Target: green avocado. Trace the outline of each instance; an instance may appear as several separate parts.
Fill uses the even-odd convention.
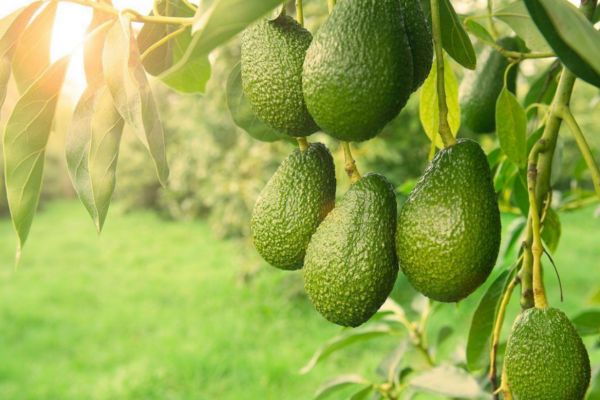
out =
[[[433,43],[431,29],[423,11],[420,0],[401,0],[401,6],[402,8],[406,32],[411,50],[413,62],[413,81],[412,92],[416,91],[423,83],[429,74],[432,66],[433,58]]]
[[[516,400],[542,399],[547,400],[583,400],[590,381],[590,363],[587,351],[580,337],[569,319],[562,311],[552,308],[541,309],[531,308],[521,313],[514,323],[512,331],[508,341],[504,363],[508,387]]]
[[[305,289],[313,305],[329,321],[344,326],[356,327],[367,321],[379,308],[392,290],[398,271],[397,261],[394,249],[394,232],[397,214],[396,203],[393,186],[383,176],[369,173],[353,184],[333,211],[327,216],[314,235],[308,246],[303,273]]]
[[[272,21],[264,20],[249,28],[243,33],[241,43],[241,69],[243,89],[257,117],[277,131],[296,137],[308,136],[319,129],[307,110],[302,93],[302,68],[307,50],[312,40],[312,35],[292,18],[288,16],[281,16]]]
[[[489,133],[495,131],[495,111],[497,99],[504,85],[504,73],[509,64],[509,60],[494,49],[488,48],[481,56],[477,64],[477,69],[466,73],[460,88],[461,120],[464,127],[475,133]],[[512,37],[501,38],[497,43],[506,49],[514,51],[519,50],[518,38]],[[513,66],[507,78],[507,88],[514,93],[516,89],[516,83],[518,68]]]
[[[413,67],[412,56],[404,26],[401,6],[399,0],[340,0],[328,19],[317,33],[307,52],[303,72],[303,83],[304,97],[310,113],[324,132],[337,139],[347,141],[363,141],[374,137],[398,114],[412,92],[413,82]]]
[[[442,302],[456,302],[468,296],[486,280],[493,268],[498,255],[501,235],[501,224],[499,210],[486,157],[479,145],[472,140],[461,139],[454,145],[439,152],[428,167],[399,213],[396,241],[396,247],[400,267],[412,285],[427,297]]]
[[[281,165],[262,191],[254,207],[251,223],[253,241],[257,250],[266,261],[275,267],[286,270],[295,270],[302,267],[306,249],[311,237],[323,219],[334,208],[336,187],[335,170],[332,155],[322,143],[312,143],[305,151],[295,150]]]

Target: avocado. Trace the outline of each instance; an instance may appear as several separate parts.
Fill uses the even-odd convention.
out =
[[[323,219],[334,208],[336,187],[335,170],[332,155],[322,143],[313,143],[304,151],[297,149],[282,163],[261,193],[254,207],[251,223],[253,241],[257,250],[266,261],[275,267],[286,270],[295,270],[302,267],[306,249],[311,237]]]
[[[363,141],[374,137],[398,114],[412,92],[413,82],[413,65],[412,56],[404,26],[401,6],[399,0],[340,0],[327,20],[317,33],[307,52],[303,70],[303,83],[304,97],[310,113],[324,132],[337,139],[345,141]]]
[[[403,12],[405,27],[412,54],[413,64],[413,81],[412,92],[416,91],[423,83],[429,74],[432,66],[433,58],[433,42],[431,30],[429,22],[425,16],[420,0],[400,0]]]
[[[497,99],[504,85],[504,73],[509,64],[509,60],[494,49],[488,48],[479,58],[476,71],[467,71],[460,87],[460,98],[462,126],[474,133],[489,133],[495,131],[495,112]],[[519,50],[519,43],[516,37],[504,37],[496,42],[501,46],[509,50],[515,51]],[[517,67],[512,67],[507,78],[507,88],[514,94],[516,89]]]
[[[587,351],[578,333],[566,315],[560,310],[553,308],[540,309],[535,307],[522,312],[517,318],[514,324],[508,341],[504,363],[508,388],[512,393],[515,399],[574,400],[582,400],[590,383],[590,363]]]
[[[308,136],[319,129],[307,110],[302,93],[302,68],[306,52],[312,40],[312,35],[292,18],[288,16],[283,15],[272,21],[264,20],[249,28],[243,33],[241,41],[241,69],[243,89],[257,117],[272,128],[282,133],[296,137]]]
[[[412,285],[427,297],[442,302],[456,302],[468,296],[486,280],[494,266],[499,250],[501,234],[501,226],[499,210],[486,157],[479,145],[472,140],[460,139],[455,145],[441,150],[431,162],[399,213],[396,241],[397,253],[400,267]]]
[[[394,232],[397,214],[396,203],[393,186],[383,176],[376,174],[367,174],[355,183],[351,187],[319,227],[311,240],[307,249],[303,275],[305,289],[315,309],[331,322],[344,326],[356,327],[367,321],[379,308],[392,290],[398,271],[397,261],[394,249]]]

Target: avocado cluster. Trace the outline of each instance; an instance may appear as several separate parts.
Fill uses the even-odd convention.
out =
[[[336,181],[333,157],[323,144],[313,143],[295,151],[283,162],[260,195],[253,211],[251,227],[255,247],[268,263],[283,270],[302,270],[306,292],[314,306],[326,319],[339,325],[356,327],[368,320],[381,306],[391,291],[400,268],[415,288],[425,295],[438,301],[457,302],[470,294],[487,279],[496,261],[500,243],[500,216],[486,156],[477,143],[470,140],[459,140],[456,144],[439,152],[398,214],[394,186],[382,175],[371,173],[356,180],[335,206]],[[247,30],[243,35],[241,69],[243,90],[258,118],[278,131],[296,137],[309,135],[319,128],[332,137],[346,141],[362,141],[374,137],[402,108],[411,94],[420,87],[431,69],[433,53],[430,27],[418,0],[340,0],[313,40],[309,32],[288,16],[262,21]]]

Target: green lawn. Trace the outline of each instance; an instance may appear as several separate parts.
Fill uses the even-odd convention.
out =
[[[123,215],[112,212],[103,235],[99,238],[83,208],[74,202],[51,204],[38,214],[18,272],[13,271],[14,238],[8,220],[0,220],[0,399],[300,399],[308,399],[321,382],[339,373],[360,372],[371,375],[384,350],[394,345],[386,340],[352,348],[333,356],[306,376],[297,372],[318,346],[341,330],[321,319],[302,294],[302,285],[298,273],[285,273],[262,267],[262,263],[247,243],[217,240],[203,223],[173,223],[146,212]],[[566,298],[564,307],[571,316],[587,304],[591,296],[600,286],[600,220],[592,218],[592,209],[563,216],[563,241],[555,260],[562,272]],[[445,321],[453,321],[466,307],[445,308]],[[547,279],[553,303],[557,303],[555,278],[548,274]]]

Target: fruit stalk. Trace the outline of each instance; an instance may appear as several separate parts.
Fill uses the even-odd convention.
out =
[[[328,12],[331,13],[336,4],[336,0],[327,0],[328,8]]]
[[[582,131],[570,110],[565,107],[561,112],[561,117],[568,126],[578,145],[580,151],[591,173],[594,187],[597,194],[600,198],[600,170],[594,159],[588,143]]]
[[[361,176],[356,166],[356,162],[352,155],[350,146],[349,142],[342,142],[342,146],[344,151],[345,159],[345,170],[352,183],[356,183],[361,177]]]
[[[567,69],[563,69],[555,96],[549,108],[549,113],[541,140],[546,141],[545,150],[539,154],[539,158],[537,162],[537,176],[535,190],[534,203],[537,210],[544,208],[544,202],[547,198],[551,188],[550,184],[552,165],[558,134],[562,123],[561,114],[562,110],[568,109],[576,77]],[[526,252],[523,267],[521,272],[522,284],[521,305],[523,309],[534,307],[534,298],[532,290],[533,266],[532,258],[528,257]],[[591,19],[596,8],[597,0],[582,0],[580,9],[587,19]],[[531,208],[526,230],[526,238],[524,242],[525,251],[529,252],[533,241],[533,232]]]
[[[439,114],[439,132],[445,147],[449,147],[455,144],[456,141],[452,134],[448,119],[448,111],[445,88],[444,65],[444,58],[442,42],[441,23],[439,5],[439,0],[430,0],[431,11],[432,29],[436,61],[437,75],[437,87]]]
[[[300,25],[304,26],[304,18],[303,5],[303,1],[301,0],[297,0],[295,1],[296,13],[296,19]]]

